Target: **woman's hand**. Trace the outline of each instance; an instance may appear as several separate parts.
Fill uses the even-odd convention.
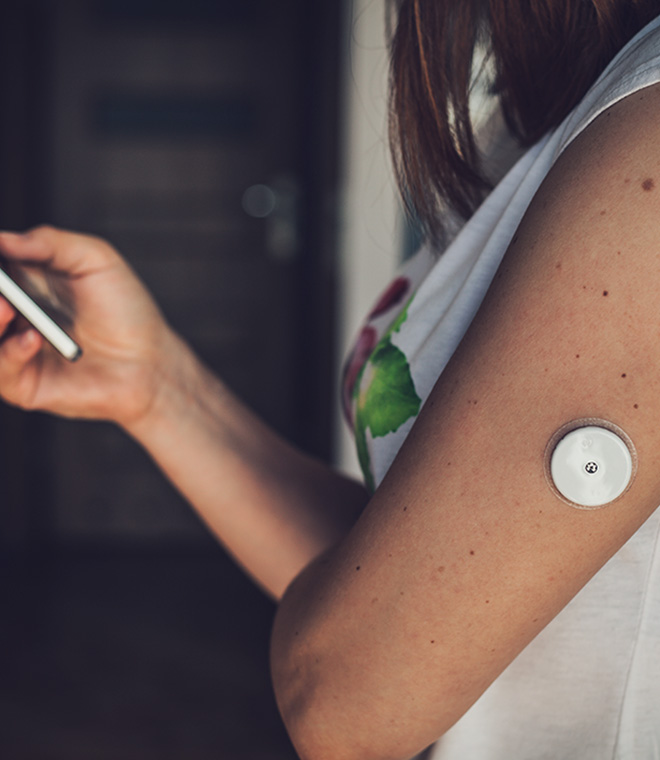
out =
[[[38,409],[69,417],[108,419],[127,426],[147,413],[155,398],[166,357],[173,358],[179,342],[168,327],[152,298],[128,265],[112,247],[101,239],[41,226],[24,234],[0,233],[0,253],[13,264],[43,270],[73,313],[72,337],[83,347],[83,357],[74,364],[67,362],[48,346],[38,332],[29,326],[8,330],[16,314],[6,301],[0,298],[0,393],[7,402],[25,409]]]
[[[103,419],[117,423],[142,446],[228,549],[258,582],[277,598],[299,571],[346,532],[367,498],[362,487],[288,445],[239,402],[167,325],[150,295],[126,263],[112,247],[100,239],[48,228],[38,228],[24,235],[0,233],[0,254],[15,264],[40,269],[74,312],[72,336],[82,347],[84,355],[73,364],[60,357],[32,327],[7,330],[16,313],[0,297],[0,396],[23,409],[37,409],[70,417]]]

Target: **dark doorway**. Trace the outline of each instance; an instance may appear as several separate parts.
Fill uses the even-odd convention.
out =
[[[276,428],[313,453],[329,457],[330,432],[338,81],[341,4],[328,0],[241,0],[29,0],[3,4],[0,10],[0,95],[5,106],[0,122],[0,227],[16,230],[44,222],[105,236],[120,249],[149,285],[168,318],[213,368]],[[290,754],[269,693],[266,652],[272,606],[233,566],[141,450],[111,425],[57,420],[38,414],[28,415],[0,406],[0,444],[4,493],[0,522],[0,553],[10,581],[2,591],[8,613],[0,629],[9,644],[0,660],[0,701],[16,730],[0,732],[0,753],[4,758],[116,757],[120,749],[124,757],[277,758]],[[149,675],[171,661],[173,678],[185,681],[191,650],[197,648],[190,678],[208,655],[210,678],[200,676],[200,692],[182,690],[182,699],[199,699],[207,730],[191,728],[191,740],[165,750],[178,707],[155,698],[173,699],[178,689],[149,686]],[[116,712],[116,720],[84,720],[84,705],[98,705],[114,644],[113,688],[129,700],[154,699],[151,707]],[[136,667],[158,630],[162,647],[152,671]],[[170,719],[153,727],[153,751],[145,749],[150,729],[129,728],[171,707]],[[241,733],[235,709],[241,700],[254,706],[254,727]],[[247,663],[244,688],[228,709],[240,674],[230,663]],[[39,668],[53,689],[38,693]],[[38,724],[44,728],[30,738],[22,734]],[[182,723],[195,712],[179,706]],[[239,737],[256,740],[253,754]],[[175,655],[177,637],[188,654]],[[215,709],[225,718],[211,728]],[[74,632],[87,631],[89,647]]]

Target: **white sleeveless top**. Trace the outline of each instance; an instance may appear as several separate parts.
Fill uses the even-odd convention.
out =
[[[659,509],[489,688],[457,724],[442,737],[429,754],[432,760],[647,760],[660,757],[660,552],[656,552],[660,520]],[[504,177],[439,258],[424,248],[408,262],[373,310],[345,367],[344,409],[353,427],[365,480],[372,489],[380,483],[406,437],[420,409],[466,331],[535,192],[564,148],[601,112],[629,94],[660,81],[660,16],[645,28],[619,52],[582,101],[558,128],[528,150]]]

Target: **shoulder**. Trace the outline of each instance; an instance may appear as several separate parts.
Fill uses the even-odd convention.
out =
[[[541,188],[539,198],[546,202],[550,194],[555,194],[558,203],[569,203],[577,197],[583,198],[579,208],[591,199],[598,200],[607,198],[620,208],[629,202],[639,200],[634,190],[652,191],[656,182],[646,182],[660,165],[660,84],[656,83],[638,90],[614,103],[590,123],[563,151]],[[644,174],[640,184],[635,185],[634,179]]]
[[[547,297],[535,290],[542,285],[552,294],[551,301],[596,330],[605,349],[611,350],[613,341],[622,340],[627,351],[631,350],[630,321],[622,321],[623,313],[637,317],[636,341],[643,341],[643,328],[657,308],[655,297],[650,295],[651,286],[659,275],[660,247],[660,83],[628,96],[604,111],[564,150],[540,187],[524,216],[491,289],[495,295],[509,275],[523,288],[517,295],[510,294],[508,300],[511,308],[529,298],[531,289],[537,301],[551,309]],[[592,369],[596,372],[608,366],[602,354]],[[572,325],[567,334],[574,334],[580,327]]]

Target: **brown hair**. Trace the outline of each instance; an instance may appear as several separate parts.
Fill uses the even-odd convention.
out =
[[[428,234],[437,238],[443,229],[441,210],[448,206],[467,220],[489,189],[474,136],[470,110],[470,93],[473,81],[473,60],[478,41],[484,44],[493,68],[492,91],[498,96],[507,125],[521,145],[531,145],[565,118],[619,49],[660,11],[660,0],[390,0],[397,18],[391,42],[390,135],[396,172],[406,206],[415,213]]]

